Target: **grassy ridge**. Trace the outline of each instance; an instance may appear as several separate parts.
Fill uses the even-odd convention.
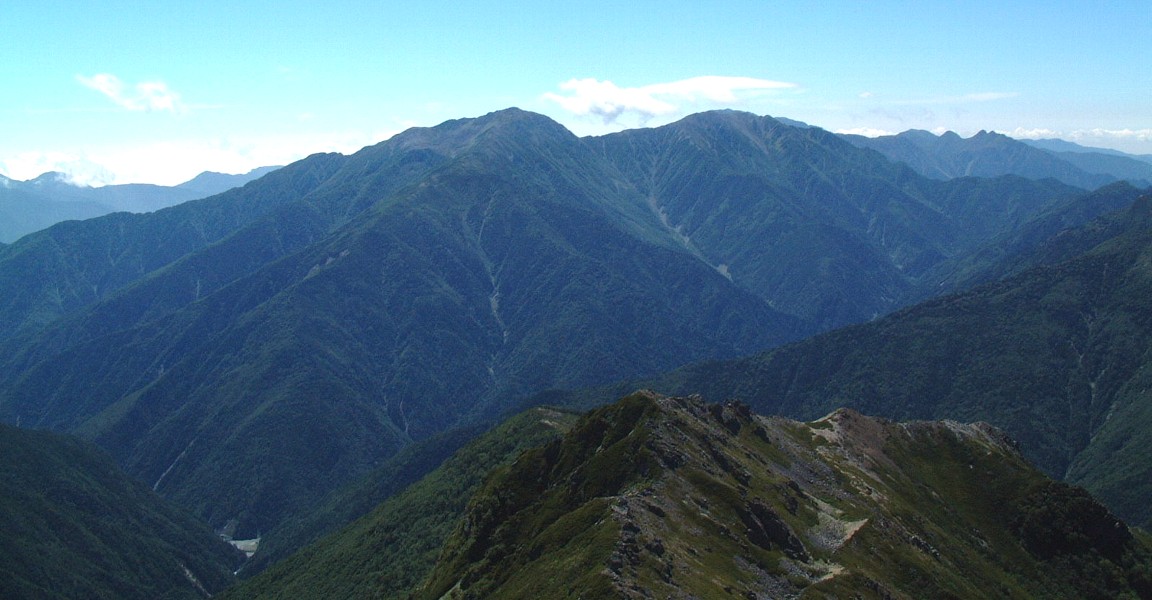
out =
[[[757,417],[740,404],[706,406],[697,400],[635,394],[585,416],[565,437],[530,452],[495,475],[475,496],[418,598],[574,598],[763,596],[905,598],[1149,597],[1152,593],[1152,548],[1082,490],[1049,480],[1020,457],[1000,433],[988,427],[935,422],[896,424],[843,410],[813,424]]]

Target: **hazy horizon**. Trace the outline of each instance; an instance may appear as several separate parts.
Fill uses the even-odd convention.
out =
[[[514,106],[545,114],[582,136],[664,124],[705,109],[730,108],[802,121],[836,132],[882,135],[915,129],[971,135],[983,129],[1019,138],[1054,138],[1136,154],[1152,154],[1151,73],[1133,66],[1132,57],[1152,54],[1152,41],[1129,30],[1152,19],[1152,5],[1146,2],[980,3],[765,3],[742,0],[706,7],[687,2],[589,3],[551,7],[519,2],[427,3],[401,7],[351,0],[319,6],[304,2],[162,4],[125,1],[75,3],[67,7],[17,0],[0,25],[0,47],[11,60],[2,61],[0,174],[19,181],[57,170],[84,184],[183,182],[204,171],[242,173],[261,166],[286,164],[317,152],[350,153],[413,126],[427,126]]]

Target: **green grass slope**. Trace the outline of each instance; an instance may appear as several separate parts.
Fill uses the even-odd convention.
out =
[[[471,500],[466,516],[449,541],[418,598],[779,598],[1107,598],[1152,596],[1152,547],[1081,490],[1049,480],[1020,457],[1003,435],[988,426],[940,422],[891,423],[844,409],[810,424],[757,416],[740,404],[706,405],[696,400],[639,393],[586,415],[565,437],[521,456],[515,463],[497,472]]]
[[[480,426],[452,430],[409,445],[366,474],[334,490],[307,508],[297,512],[277,526],[261,533],[258,552],[247,561],[237,574],[242,578],[251,577],[302,548],[346,526],[350,523],[371,512],[381,503],[402,491],[439,467],[442,463],[484,431]]]

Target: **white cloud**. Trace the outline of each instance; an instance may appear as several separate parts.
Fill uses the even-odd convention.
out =
[[[548,92],[542,96],[570,113],[581,116],[593,115],[603,119],[605,124],[613,123],[625,115],[636,116],[642,123],[654,117],[677,114],[704,105],[712,107],[734,105],[769,91],[794,88],[797,84],[746,77],[702,76],[678,81],[635,87],[620,87],[610,81],[602,81],[592,78],[572,79],[559,85],[566,95]]]
[[[1093,129],[1073,131],[1071,135],[1074,138],[1088,138],[1111,139],[1121,141],[1148,142],[1152,141],[1152,129],[1106,129],[1097,128]]]
[[[892,102],[893,105],[937,105],[964,104],[997,101],[1014,98],[1020,95],[1016,92],[981,92],[950,96],[939,96],[926,98],[896,101]]]
[[[876,137],[896,135],[896,132],[882,129],[867,127],[854,127],[856,128],[840,129],[835,131],[834,133],[840,134],[857,135],[867,137]]]
[[[89,77],[77,75],[76,79],[84,86],[101,93],[123,108],[132,111],[166,111],[174,113],[183,112],[183,107],[179,95],[162,82],[143,82],[128,86],[115,75],[101,73]]]
[[[1019,127],[1005,134],[1010,137],[1018,139],[1041,139],[1060,138],[1063,134],[1059,131],[1043,128],[1028,128]]]

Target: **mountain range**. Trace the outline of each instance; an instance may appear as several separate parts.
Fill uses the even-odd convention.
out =
[[[102,446],[127,473],[236,539],[260,538],[277,558],[367,512],[434,468],[444,456],[530,399],[584,406],[614,400],[618,391],[557,392],[629,381],[680,394],[742,399],[757,410],[814,420],[842,404],[888,418],[987,420],[1020,439],[1022,452],[1048,473],[1083,483],[1122,517],[1144,524],[1133,508],[1149,492],[1140,487],[1139,400],[1141,326],[1143,190],[1124,181],[1093,189],[1010,173],[937,179],[818,128],[732,111],[701,113],[664,127],[580,139],[544,116],[510,109],[405,132],[350,156],[320,153],[279,169],[236,189],[145,214],[120,213],[48,227],[0,249],[0,419],[18,426],[68,432]],[[905,586],[876,574],[882,586]]]
[[[847,144],[834,135],[743,113],[704,113],[671,126],[582,141],[549,119],[515,109],[408,132],[349,157],[322,154],[281,169],[242,189],[148,214],[120,214],[48,228],[0,251],[6,357],[0,384],[0,413],[10,422],[74,432],[107,448],[133,474],[207,518],[216,527],[237,519],[246,535],[270,528],[311,499],[413,441],[458,425],[500,415],[514,398],[549,388],[587,386],[656,373],[698,360],[741,356],[838,325],[871,318],[899,306],[927,269],[1084,192],[1054,182],[1009,178],[990,186],[983,180],[934,181]]]
[[[0,175],[0,243],[10,243],[29,233],[43,229],[61,221],[88,219],[119,211],[134,212],[149,212],[191,200],[210,196],[259,178],[278,167],[262,167],[243,174],[235,175],[211,172],[205,172],[186,182],[172,187],[148,184],[125,184],[91,187],[70,183],[66,175],[58,172],[49,172],[29,181],[13,180]]]
[[[1152,185],[1152,159],[1107,150],[1081,147],[1066,142],[1062,145],[1041,141],[1017,140],[995,132],[981,131],[966,139],[951,131],[938,135],[922,130],[910,130],[896,135],[873,137],[846,134],[842,137],[857,146],[876,150],[890,159],[910,166],[922,175],[937,179],[948,179],[967,176],[992,177],[1011,174],[1034,179],[1053,178],[1067,184],[1087,189],[1094,189],[1121,179],[1143,188]]]

